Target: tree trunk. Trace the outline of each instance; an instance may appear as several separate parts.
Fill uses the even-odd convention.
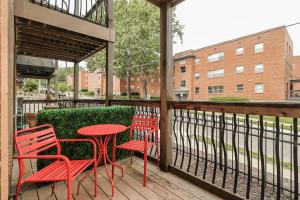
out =
[[[130,72],[127,72],[127,98],[130,99],[131,98],[131,94],[130,81]]]
[[[143,79],[143,88],[144,96],[144,100],[147,100],[148,98],[148,97],[147,93],[148,95],[147,90],[147,79]]]

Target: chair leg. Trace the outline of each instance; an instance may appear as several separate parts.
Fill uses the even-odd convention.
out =
[[[71,178],[68,178],[68,200],[72,200],[72,182]]]
[[[53,196],[55,187],[55,181],[52,185],[51,183],[52,193],[51,191],[51,196]]]
[[[148,151],[144,152],[144,181],[143,185],[146,186],[147,182],[147,152]]]
[[[19,177],[18,181],[18,185],[17,183],[15,198],[13,199],[18,200],[18,197],[21,190],[21,181]]]

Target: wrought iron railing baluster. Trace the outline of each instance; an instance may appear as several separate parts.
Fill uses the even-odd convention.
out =
[[[237,124],[237,118],[235,112],[233,115],[233,126],[232,141],[234,153],[235,167],[235,174],[234,181],[233,192],[236,193],[237,191],[237,187],[239,172],[239,164],[237,148],[236,144],[236,140]]]
[[[280,199],[281,193],[281,177],[280,160],[280,145],[279,147],[280,141],[280,126],[279,117],[277,117],[275,118],[276,136],[275,148],[276,158],[276,169],[277,175],[276,173],[277,178],[276,185],[277,183],[276,194],[276,199]]]
[[[214,158],[214,162],[213,173],[212,182],[214,185],[215,181],[217,166],[217,148],[215,142],[215,134],[214,136],[216,124],[215,117],[215,112],[212,112],[212,125],[211,129],[212,141]]]
[[[203,120],[202,135],[204,147],[205,155],[205,161],[204,165],[203,178],[204,180],[206,177],[207,165],[207,161],[208,153],[207,144],[205,136],[206,122],[206,112],[204,111],[202,116]]]
[[[266,186],[265,179],[265,164],[263,148],[264,131],[264,124],[263,117],[264,116],[260,115],[259,124],[260,129],[259,138],[259,150],[261,165],[261,177],[262,175],[261,184],[261,196],[260,196],[262,200],[264,199],[265,193],[265,184]]]
[[[246,114],[246,127],[245,144],[246,149],[247,163],[248,168],[247,177],[247,184],[246,193],[246,197],[248,200],[250,195],[251,179],[251,175],[252,177],[251,171],[252,165],[251,167],[251,162],[249,146],[249,132],[250,128],[249,121],[249,116],[250,115]]]
[[[299,179],[298,170],[299,172],[298,163],[298,139],[299,135],[298,130],[298,118],[293,118],[293,130],[294,128],[293,137],[293,155],[294,173],[294,200],[298,200],[299,198]]]

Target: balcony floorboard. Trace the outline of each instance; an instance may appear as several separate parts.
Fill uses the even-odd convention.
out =
[[[143,187],[142,183],[143,181],[143,161],[139,158],[134,158],[133,164],[130,164],[130,159],[125,159],[119,162],[124,168],[125,173],[123,178],[121,178],[121,172],[116,168],[115,185],[115,195],[113,199],[121,200],[125,199],[134,200],[141,200],[145,199],[158,200],[164,199],[195,200],[217,200],[219,198],[192,184],[180,178],[173,174],[161,171],[154,165],[148,162],[148,182],[147,187]],[[111,199],[111,187],[104,167],[98,167],[98,189],[99,187],[97,198],[94,198],[93,176],[92,175],[82,182],[81,188],[79,197],[76,194],[78,179],[74,180],[72,185],[73,191],[73,199],[79,200],[80,199],[99,199],[103,200],[107,199]],[[24,184],[22,188],[22,192],[20,199],[24,200],[28,199],[32,200],[39,199],[66,199],[67,189],[67,184],[64,182],[60,182],[55,184],[55,195],[50,197],[51,191],[50,185],[42,187],[38,187],[34,184]],[[18,163],[14,161],[13,169],[12,192],[14,192],[18,174]],[[31,161],[34,163],[26,162],[26,169],[30,169],[26,172],[29,176],[35,169],[30,166],[35,166],[34,160]]]

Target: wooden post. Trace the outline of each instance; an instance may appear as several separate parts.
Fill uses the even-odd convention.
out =
[[[160,46],[160,96],[161,100],[160,107],[160,169],[164,171],[168,171],[168,167],[172,161],[172,113],[168,106],[168,101],[172,100],[173,94],[172,78],[173,76],[172,40],[172,7],[170,1],[166,1],[161,3],[160,10]]]
[[[79,64],[80,63],[76,62],[74,64],[74,82],[73,80],[74,84],[74,100],[78,100],[79,98]]]
[[[0,3],[0,70],[0,101],[1,99],[0,108],[0,155],[1,162],[0,169],[0,199],[8,199],[10,190],[10,180],[12,155],[14,123],[14,108],[15,104],[14,97],[14,90],[13,92],[14,84],[15,53],[14,46],[15,37],[14,30],[14,0],[1,0]]]
[[[113,99],[113,43],[111,42],[107,42],[106,53],[106,69],[105,74],[106,72],[106,105],[109,106],[109,100]],[[113,0],[108,0],[108,28],[112,28],[111,29],[114,27],[113,22]]]
[[[55,71],[54,76],[55,74],[54,81],[54,85],[55,95],[55,99],[59,99],[58,88],[58,60],[55,60]]]

